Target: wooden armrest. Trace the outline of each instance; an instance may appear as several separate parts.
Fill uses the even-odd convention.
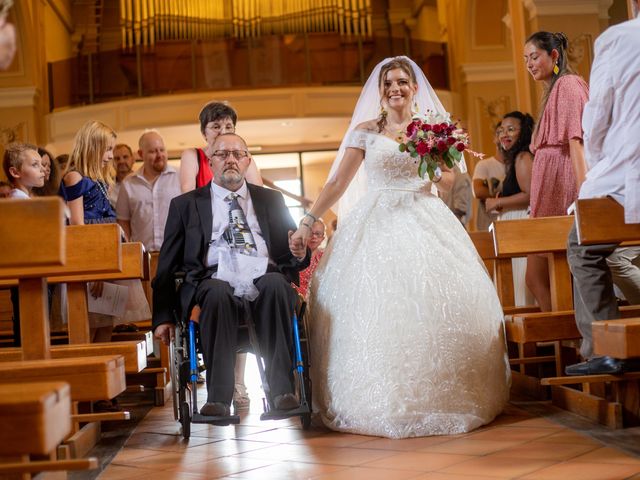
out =
[[[577,199],[576,204],[576,218],[578,241],[582,245],[621,243],[625,245],[640,245],[640,224],[626,224],[624,218],[624,207],[613,199],[608,197],[588,199]]]

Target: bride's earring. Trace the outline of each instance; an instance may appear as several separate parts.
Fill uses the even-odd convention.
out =
[[[384,105],[381,104],[380,109],[380,116],[384,118],[386,117],[388,113],[384,106]]]
[[[415,114],[419,113],[419,111],[417,101],[414,100],[412,112]]]

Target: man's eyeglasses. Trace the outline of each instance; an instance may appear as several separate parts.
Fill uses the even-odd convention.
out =
[[[232,153],[236,160],[240,160],[248,156],[248,151],[244,150],[218,150],[213,152],[213,156],[226,160]]]
[[[312,232],[311,235],[313,237],[317,237],[321,238],[324,237],[324,232]]]

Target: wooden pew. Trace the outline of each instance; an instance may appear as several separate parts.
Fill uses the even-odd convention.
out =
[[[551,386],[554,403],[567,409],[614,428],[640,424],[640,372],[632,372],[622,375],[559,376],[542,380],[543,385]],[[618,243],[622,246],[640,245],[640,224],[624,224],[624,208],[611,198],[598,198],[596,199],[581,199],[576,202],[576,223],[579,243],[587,245],[602,243],[607,244]],[[598,355],[606,355],[622,359],[640,358],[640,307],[636,306],[620,307],[621,319],[593,322],[593,331],[594,353]]]
[[[489,274],[493,277],[493,273],[494,271],[496,258],[493,243],[493,236],[491,232],[487,231],[477,231],[468,233],[479,255],[482,259]]]
[[[640,358],[640,318],[636,317],[632,318],[625,318],[617,320],[610,320],[593,322],[592,326],[592,330],[595,355],[604,355],[619,359],[625,359]]]
[[[16,248],[16,237],[24,248],[34,244],[41,246],[30,258],[23,258],[22,263],[17,265],[6,257],[0,257],[0,280],[18,279],[21,313],[22,362],[0,363],[0,383],[22,383],[47,379],[67,380],[72,384],[71,395],[73,401],[98,400],[114,397],[126,388],[123,357],[118,355],[96,356],[77,359],[51,359],[49,340],[49,326],[46,276],[80,274],[87,271],[100,273],[117,272],[121,269],[120,231],[117,225],[94,225],[70,228],[64,226],[64,212],[62,202],[58,199],[38,200],[4,202],[0,203],[0,214],[14,223],[3,224],[7,230],[1,233],[0,248]],[[46,257],[50,249],[48,242],[41,242],[42,231],[47,232],[47,237],[62,238],[62,242],[52,242],[57,248],[65,251],[65,255],[59,258],[49,256],[43,261],[36,252],[42,251]],[[32,209],[34,204],[47,214],[39,216],[37,224],[25,223],[24,212]],[[95,397],[89,398],[89,392],[96,393]],[[128,414],[118,414],[123,418],[128,418]],[[15,224],[22,227],[16,230]],[[69,234],[74,230],[78,234]],[[68,249],[73,244],[74,249]]]
[[[478,253],[482,259],[488,272],[494,283],[505,315],[510,315],[518,313],[536,312],[540,309],[535,305],[519,306],[515,306],[515,298],[513,285],[512,266],[511,258],[498,258],[495,252],[493,235],[493,231],[477,231],[475,232],[470,232],[469,235]]]
[[[624,220],[624,210],[623,206],[611,198],[579,199],[576,203],[576,220],[578,239],[581,245],[620,243],[621,246],[640,245],[640,224],[626,224]],[[606,355],[621,359],[626,359],[640,357],[640,317],[593,322],[593,331],[594,352],[598,355]]]
[[[573,217],[563,216],[557,217],[495,221],[492,227],[495,253],[497,259],[496,284],[499,291],[507,291],[506,295],[502,293],[501,300],[512,300],[511,258],[537,254],[547,255],[551,284],[551,294],[552,312],[522,312],[512,311],[505,318],[507,340],[515,345],[518,354],[510,359],[512,363],[519,366],[513,373],[513,388],[544,399],[548,393],[540,387],[539,377],[543,376],[542,364],[555,363],[555,373],[559,374],[563,371],[565,363],[575,361],[575,349],[562,349],[561,341],[580,338],[573,315],[572,288],[571,275],[566,258],[566,243],[569,231],[573,223]],[[551,342],[553,349],[551,353],[540,352],[540,342]]]
[[[12,474],[58,470],[76,470],[95,469],[98,465],[97,459],[93,458],[61,461],[47,460],[29,462],[29,456],[38,456],[51,457],[56,448],[65,438],[71,430],[71,418],[69,414],[71,407],[70,389],[68,383],[47,381],[47,382],[29,384],[27,389],[24,384],[3,384],[0,390],[0,416],[3,426],[0,430],[0,457],[18,457],[20,461],[0,463],[0,476]]]
[[[0,251],[12,253],[0,257],[0,278],[18,277],[22,315],[26,317],[22,330],[22,340],[26,346],[22,353],[23,357],[49,359],[48,311],[46,281],[43,272],[53,269],[63,268],[67,258],[64,206],[61,200],[54,197],[22,201],[14,200],[0,203],[0,218],[4,219],[0,224]],[[61,435],[66,435],[65,427],[69,422],[69,410],[68,386],[62,385],[60,395],[61,405],[49,404],[45,407],[45,391],[52,392],[51,385],[40,387],[31,384],[27,386],[12,386],[5,384],[0,390],[5,408],[0,410],[1,417],[13,417],[19,409],[31,407],[29,416],[32,423],[26,422],[21,428],[31,424],[31,429],[26,431],[34,438],[34,444],[27,443],[26,449],[45,450],[49,453],[52,446]],[[12,464],[3,463],[0,472],[7,473],[37,471],[56,469],[80,468],[79,463],[41,462],[36,466],[25,457],[23,462]],[[39,405],[53,416],[52,421],[59,417],[58,423],[49,424],[48,414],[37,415],[35,411]],[[51,364],[59,364],[59,360],[44,360]],[[19,455],[29,455],[31,451],[18,451]],[[6,424],[10,422],[10,418],[2,418],[6,430]],[[56,411],[66,407],[66,415]],[[23,382],[29,377],[21,376],[19,381]],[[62,391],[66,391],[66,402],[62,397]],[[58,387],[53,387],[54,396]],[[91,463],[95,467],[95,458]]]
[[[68,301],[69,305],[69,342],[77,347],[73,348],[63,345],[51,347],[51,358],[68,358],[72,356],[96,356],[102,353],[124,355],[127,372],[137,373],[146,367],[146,354],[145,344],[141,342],[131,342],[108,344],[90,344],[85,281],[91,280],[107,280],[131,278],[143,278],[146,273],[142,243],[120,243],[118,226],[114,225],[93,225],[89,226],[69,226],[65,228],[67,250],[75,253],[69,256],[64,267],[59,267],[55,273],[48,266],[44,271],[47,275],[47,283],[69,283]],[[0,349],[0,361],[15,360],[20,349]],[[0,287],[18,286],[18,280],[14,278],[1,279],[2,274],[0,271]]]
[[[145,343],[140,341],[125,341],[121,342],[87,344],[52,345],[50,351],[51,359],[57,359],[85,357],[91,357],[105,355],[117,355],[122,356],[124,361],[125,371],[128,374],[138,373],[145,369],[147,364]],[[12,347],[0,349],[0,362],[8,362],[19,361],[22,357],[22,353],[20,348]]]
[[[566,244],[569,232],[573,224],[573,216],[561,216],[559,217],[549,217],[500,221],[494,222],[493,227],[494,246],[496,255],[499,259],[508,259],[530,255],[539,254],[546,255],[549,263],[549,271],[551,283],[551,295],[552,311],[568,310],[573,308],[571,281],[571,275],[566,259]]]

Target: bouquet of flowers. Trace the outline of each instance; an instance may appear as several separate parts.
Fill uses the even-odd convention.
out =
[[[419,158],[418,173],[422,179],[427,173],[430,180],[440,176],[442,172],[438,164],[442,163],[451,168],[461,161],[463,151],[467,150],[469,145],[469,136],[465,131],[458,127],[457,123],[451,122],[449,114],[441,114],[427,110],[425,115],[417,114],[413,116],[413,121],[407,126],[405,134],[407,141],[399,145],[400,152],[409,152],[412,157]]]

